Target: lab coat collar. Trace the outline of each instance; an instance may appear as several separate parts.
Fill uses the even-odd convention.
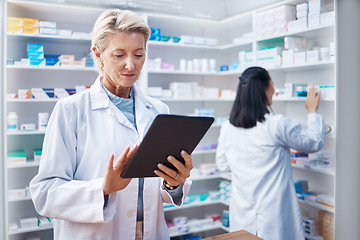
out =
[[[110,100],[102,87],[101,80],[101,76],[98,76],[96,80],[90,89],[90,94],[91,104],[92,110],[94,110],[102,108],[108,108],[110,105]],[[134,96],[136,100],[136,101],[140,101],[148,108],[152,108],[153,106],[152,105],[148,100],[145,95],[140,88],[135,83],[133,86]]]
[[[90,92],[91,106],[92,110],[94,110],[104,108],[108,108],[110,104],[110,100],[105,91],[102,87],[101,82],[101,78],[99,75],[96,80],[92,86],[90,88]]]

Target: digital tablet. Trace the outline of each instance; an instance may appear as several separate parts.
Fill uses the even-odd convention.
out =
[[[184,150],[189,154],[191,154],[210,127],[214,121],[213,117],[192,116],[188,116],[165,114],[159,114],[154,120],[143,140],[138,147],[131,159],[129,160],[120,176],[126,178],[153,177],[158,177],[153,171],[159,168],[156,166],[161,163],[175,170],[177,169],[166,159],[170,155],[184,163],[184,160],[181,156],[180,151]]]

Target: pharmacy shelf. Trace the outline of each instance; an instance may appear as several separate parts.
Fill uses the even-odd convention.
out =
[[[52,224],[51,226],[41,227],[36,227],[23,229],[15,230],[11,230],[9,231],[9,235],[13,235],[23,233],[33,232],[47,230],[53,229],[53,228]]]
[[[210,101],[208,102],[217,101],[215,102],[222,101],[226,102],[229,101],[234,101],[234,98],[156,98],[158,99],[165,102],[186,102],[203,101]]]
[[[316,208],[327,211],[333,213],[335,212],[333,207],[326,206],[326,205],[314,202],[307,201],[301,200],[303,199],[298,199],[299,203],[302,203]]]
[[[35,162],[32,160],[31,162],[30,160],[25,163],[9,163],[7,167],[7,168],[11,169],[26,168],[39,167],[39,162]]]
[[[323,240],[323,237],[321,236],[312,236],[308,234],[305,233],[305,238],[308,240]]]
[[[209,76],[218,76],[222,73],[216,72],[194,72],[196,71],[191,72],[187,71],[173,70],[155,70],[149,69],[148,72],[150,74],[167,74],[184,75],[192,75]]]
[[[178,207],[172,206],[168,207],[164,207],[164,212],[174,211],[179,210],[181,210],[189,208],[201,207],[206,206],[218,204],[224,204],[224,202],[219,200],[208,200],[204,201],[201,201],[193,203],[183,204],[180,208]]]
[[[218,179],[222,178],[222,174],[214,174],[212,175],[207,175],[203,176],[201,175],[193,177],[190,176],[190,180],[195,181],[201,181],[205,180]]]
[[[311,70],[327,68],[333,68],[335,64],[335,62],[331,60],[327,60],[329,61],[321,61],[310,63],[298,64],[281,66],[275,67],[271,67],[267,68],[268,71],[281,72],[288,72],[306,70]]]
[[[219,223],[215,223],[210,225],[204,226],[206,227],[198,228],[199,229],[189,231],[185,233],[178,233],[170,234],[170,237],[176,237],[185,235],[189,234],[202,232],[214,230],[218,229],[222,229],[226,231],[227,231],[226,228],[224,228],[220,222]]]
[[[273,97],[272,101],[279,101],[296,102],[304,102],[306,101],[306,97]],[[322,98],[319,100],[324,101],[335,101],[335,98],[333,97],[324,97],[326,98]]]
[[[322,25],[301,29],[303,30],[289,32],[282,34],[266,37],[260,38],[256,38],[256,41],[260,42],[261,41],[272,41],[276,39],[283,38],[287,36],[296,36],[310,38],[316,38],[329,35],[329,32],[331,35],[331,30],[333,30],[335,25],[333,24],[325,24],[327,25]]]
[[[12,34],[14,33],[7,33],[8,38],[9,37],[20,38],[32,38],[47,39],[45,40],[52,39],[60,40],[79,41],[85,41],[90,43],[91,41],[91,37],[86,37],[68,36],[55,35],[39,34],[34,34],[18,33]]]
[[[14,198],[10,198],[9,197],[8,202],[14,202],[27,201],[31,200],[31,197],[18,197]]]
[[[154,46],[169,47],[186,48],[190,48],[194,49],[194,48],[198,49],[215,50],[223,50],[232,49],[238,47],[242,47],[247,46],[251,47],[252,43],[252,41],[247,41],[236,43],[232,43],[223,45],[219,45],[213,46],[189,44],[177,43],[170,42],[156,41],[148,41],[148,43],[149,47]]]
[[[308,166],[292,164],[292,167],[298,169],[320,173],[326,174],[334,176],[335,174],[334,170],[332,168],[328,169],[330,168],[313,167],[308,167]]]
[[[171,42],[155,41],[148,41],[148,46],[161,46],[162,48],[165,47],[172,47],[187,48],[191,48],[211,50],[219,50],[221,49],[220,46],[200,45],[191,44],[175,43]]]
[[[45,134],[45,131],[41,130],[25,131],[17,130],[19,131],[7,131],[7,135],[9,136],[13,136],[30,135],[40,135]]]
[[[15,65],[8,65],[6,66],[8,70],[49,70],[54,71],[52,70],[69,71],[96,71],[96,68],[94,67],[87,67],[69,66],[33,66]]]
[[[23,99],[16,98],[12,99],[8,99],[7,102],[8,103],[37,103],[56,102],[61,99],[57,98],[52,98],[38,99],[34,98],[28,99]]]
[[[193,155],[197,155],[208,154],[212,154],[216,153],[216,149],[210,149],[208,150],[196,150],[191,154]]]

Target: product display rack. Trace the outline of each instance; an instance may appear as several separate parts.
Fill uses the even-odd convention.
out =
[[[334,42],[334,23],[265,38],[256,38],[256,13],[283,4],[296,4],[300,1],[283,1],[283,2],[245,13],[235,17],[218,21],[152,14],[143,14],[151,27],[160,28],[164,35],[175,36],[183,35],[208,37],[219,39],[219,44],[215,46],[206,46],[152,41],[148,42],[148,59],[161,57],[165,61],[174,64],[176,70],[154,70],[144,67],[141,83],[145,91],[149,87],[158,87],[169,88],[170,82],[196,82],[203,86],[216,87],[223,89],[236,89],[241,70],[218,71],[221,65],[229,65],[238,59],[238,52],[252,50],[255,55],[258,49],[276,44],[280,46],[285,36],[307,37],[310,44]],[[19,123],[36,122],[37,112],[51,111],[57,99],[7,99],[7,94],[12,93],[21,88],[42,87],[75,87],[75,85],[91,85],[97,75],[93,67],[44,67],[7,65],[4,93],[5,112],[19,111]],[[67,28],[77,31],[90,32],[95,19],[105,9],[78,6],[71,10],[68,4],[27,1],[7,0],[7,16],[28,17],[57,22],[59,28]],[[41,148],[44,131],[27,132],[23,131],[11,132],[4,132],[5,149],[26,148],[28,163],[21,165],[6,164],[6,152],[4,153],[5,167],[4,179],[7,190],[27,186],[30,179],[36,174],[39,164],[33,161],[32,148]],[[335,59],[316,63],[287,66],[270,67],[268,69],[275,83],[282,87],[285,82],[301,83],[305,78],[308,84],[319,85],[323,84],[336,85],[334,69],[336,64]],[[22,50],[28,41],[43,43],[45,53],[61,54],[55,50],[59,44],[65,50],[64,54],[73,54],[78,58],[85,56],[88,52],[91,39],[87,38],[20,34],[6,34],[7,57],[19,57],[16,51],[18,44]],[[21,218],[37,216],[29,197],[22,198],[6,198],[6,228],[5,239],[23,239],[29,236],[37,235],[44,239],[51,239],[52,227],[20,230],[10,230],[10,225]],[[224,117],[228,116],[234,99],[212,98],[158,98],[169,105],[171,112],[175,114],[193,114],[196,108],[215,108],[215,117]],[[165,214],[168,219],[177,216],[187,216],[200,219],[213,214],[221,214],[222,210],[228,209],[228,203],[221,201],[210,201],[206,203],[186,205],[182,208],[165,208]],[[316,190],[323,190],[330,195],[334,196],[334,171],[318,169],[304,169],[298,166],[293,166],[295,179],[305,179],[309,181],[310,189],[313,185]],[[306,111],[304,105],[305,97],[274,97],[273,109],[275,113],[281,113],[300,123],[305,123]],[[191,59],[196,58],[216,58],[217,72],[186,72],[178,70],[180,58]],[[190,194],[204,193],[210,190],[217,190],[219,181],[223,179],[231,180],[230,174],[218,174],[214,175],[194,177]],[[327,122],[335,125],[335,98],[322,98],[320,105],[319,112],[324,115]],[[194,166],[198,168],[201,163],[215,163],[215,149],[194,151],[193,156]],[[194,232],[204,237],[220,234],[229,230],[218,222],[211,226]],[[332,212],[336,210],[300,200],[302,208],[313,216],[317,216],[317,208]],[[201,142],[216,143],[221,124],[214,124]],[[232,44],[232,39],[248,32],[254,32],[253,40]],[[324,149],[335,149],[335,136],[326,138]],[[328,180],[325,187],[315,184],[320,177]],[[85,19],[74,25],[72,22],[77,14],[81,14],[75,19]],[[170,234],[175,238],[183,234]],[[25,57],[26,51],[21,53]],[[311,78],[312,74],[317,77]]]

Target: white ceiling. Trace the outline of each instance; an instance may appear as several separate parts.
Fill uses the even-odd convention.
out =
[[[52,1],[70,3],[78,5],[80,4],[93,5],[108,7],[116,7],[124,9],[136,10],[145,12],[169,14],[183,16],[188,16],[201,18],[221,20],[233,16],[264,6],[278,2],[282,0],[49,0]]]

